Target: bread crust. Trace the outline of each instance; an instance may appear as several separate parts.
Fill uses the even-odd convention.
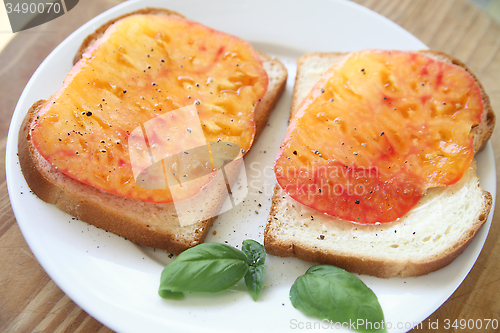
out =
[[[214,212],[213,217],[184,227],[180,227],[173,203],[156,204],[123,197],[102,191],[69,178],[47,162],[39,153],[33,144],[30,133],[31,125],[36,118],[39,110],[45,104],[44,99],[34,103],[26,115],[19,132],[18,152],[21,169],[30,189],[42,200],[53,205],[79,219],[95,226],[123,237],[133,242],[177,254],[204,241],[226,197],[226,184],[212,181],[204,189],[206,197],[212,198],[206,208]],[[254,140],[259,136],[266,124],[269,116],[284,90],[286,85],[287,73],[286,69],[280,61],[262,53],[259,54],[268,75],[270,70],[275,72],[275,78],[270,81],[267,93],[255,109],[256,132]],[[76,63],[84,52],[100,37],[109,26],[121,18],[135,14],[168,15],[183,16],[170,10],[154,8],[146,8],[117,18],[106,23],[85,39],[75,58]],[[229,182],[234,181],[238,175],[239,168],[231,170]]]
[[[370,257],[361,257],[344,252],[313,246],[305,241],[293,241],[280,235],[279,227],[287,228],[286,223],[279,220],[279,202],[285,199],[286,194],[277,183],[274,192],[270,213],[264,234],[264,243],[267,253],[282,257],[295,257],[306,261],[334,265],[355,273],[371,275],[384,278],[397,276],[401,277],[425,275],[448,265],[463,252],[486,221],[492,205],[492,197],[490,193],[483,190],[484,202],[483,208],[477,219],[471,222],[472,226],[466,234],[451,247],[434,258],[423,261],[401,260],[390,260],[382,259],[376,256]],[[430,50],[418,51],[438,60],[453,64],[461,67],[474,77],[480,89],[483,96],[484,109],[481,123],[470,130],[474,133],[474,141],[473,146],[476,153],[482,150],[491,136],[495,125],[495,115],[488,96],[479,80],[464,63],[444,53]],[[316,52],[305,54],[297,60],[297,70],[290,112],[290,119],[294,116],[302,100],[299,94],[302,84],[309,79],[303,65],[312,57],[317,61],[326,62],[331,65],[343,59],[348,53],[331,52],[327,53]],[[323,74],[319,73],[314,82]],[[296,201],[295,205],[302,205]]]
[[[483,191],[485,199],[483,210],[476,221],[470,221],[474,224],[470,231],[466,234],[448,250],[429,260],[422,261],[400,260],[386,260],[375,257],[361,257],[323,248],[311,246],[300,242],[295,242],[280,238],[277,225],[278,215],[277,207],[280,200],[284,200],[284,193],[278,184],[275,186],[271,209],[268,221],[266,225],[264,236],[264,244],[267,253],[281,257],[296,257],[304,261],[334,265],[354,273],[370,275],[382,278],[418,276],[425,275],[442,268],[448,265],[458,257],[466,248],[486,221],[492,205],[492,197],[489,192]]]

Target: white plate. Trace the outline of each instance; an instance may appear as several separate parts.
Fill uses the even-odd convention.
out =
[[[288,296],[290,285],[312,265],[295,259],[283,259],[271,256],[267,259],[268,273],[259,302],[252,301],[243,284],[237,285],[232,290],[218,294],[189,294],[184,301],[163,300],[157,295],[160,273],[169,260],[167,253],[140,246],[71,218],[52,205],[46,204],[30,193],[19,167],[17,154],[17,133],[25,113],[36,100],[50,96],[58,89],[71,66],[72,59],[84,37],[103,23],[121,14],[146,6],[165,7],[179,12],[194,20],[248,40],[258,49],[280,58],[288,67],[289,77],[286,91],[270,119],[268,127],[245,160],[249,184],[249,195],[243,204],[219,217],[213,228],[218,234],[210,234],[207,241],[218,241],[240,246],[242,240],[252,238],[262,242],[274,181],[272,167],[279,145],[286,130],[291,94],[294,82],[296,58],[305,52],[318,51],[349,51],[367,48],[406,49],[412,50],[426,48],[424,44],[392,22],[356,4],[342,0],[294,1],[287,0],[275,1],[264,0],[238,1],[231,0],[203,1],[146,0],[125,2],[95,18],[76,31],[55,49],[40,66],[27,85],[18,103],[11,124],[7,146],[6,165],[9,195],[18,223],[28,244],[42,266],[59,287],[84,310],[108,327],[118,332],[163,332],[288,331],[314,325],[326,328],[326,324],[305,316],[291,305]],[[406,331],[432,314],[457,288],[471,269],[483,246],[491,223],[492,212],[487,223],[464,253],[448,267],[423,277],[382,279],[365,276],[359,276],[378,296],[391,332]],[[477,156],[478,171],[484,187],[496,197],[496,175],[492,148],[489,143],[485,150]]]

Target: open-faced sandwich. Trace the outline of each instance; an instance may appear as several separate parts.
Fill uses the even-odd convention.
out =
[[[464,250],[487,219],[492,203],[492,196],[481,188],[473,156],[484,147],[493,130],[495,119],[488,97],[479,81],[463,63],[443,53],[432,51],[413,52],[381,50],[365,50],[351,53],[319,53],[307,54],[299,59],[288,130],[280,148],[275,167],[277,181],[271,211],[265,232],[265,246],[268,253],[283,256],[295,256],[304,260],[336,265],[349,271],[381,277],[423,275],[448,265]]]
[[[227,187],[238,175],[239,166],[225,166],[230,162],[246,154],[265,126],[268,117],[284,89],[288,72],[280,61],[253,49],[248,42],[189,20],[177,13],[164,9],[148,8],[119,17],[103,26],[85,39],[61,88],[46,100],[37,101],[28,112],[19,133],[19,158],[23,173],[32,191],[41,199],[86,222],[141,244],[178,253],[203,241],[228,195]]]

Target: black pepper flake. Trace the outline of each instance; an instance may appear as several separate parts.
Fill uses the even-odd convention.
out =
[[[325,237],[324,235],[320,235],[319,237],[322,241],[323,239],[324,241]]]
[[[318,155],[321,153],[317,150],[316,150],[313,152],[317,155]]]
[[[188,128],[187,131],[190,133],[192,133],[192,130]]]
[[[293,151],[293,154],[296,155],[298,154],[297,151]]]
[[[89,111],[85,113],[87,117],[88,116],[92,116],[92,112],[90,111]]]
[[[386,133],[383,132],[379,135],[382,136]]]
[[[360,202],[361,201],[357,200],[356,199],[355,204],[360,204]]]
[[[185,154],[189,154],[190,153],[186,151],[182,152]]]
[[[123,90],[124,95],[126,92],[127,94],[127,90]]]
[[[323,89],[321,89],[321,93],[324,93],[326,91]]]

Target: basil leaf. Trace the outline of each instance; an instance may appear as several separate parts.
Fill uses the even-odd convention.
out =
[[[242,244],[242,251],[250,258],[251,262],[249,269],[245,276],[245,283],[250,294],[256,302],[263,287],[266,271],[266,266],[264,265],[266,257],[266,253],[264,248],[261,244],[256,241],[252,240],[245,240]]]
[[[169,290],[164,289],[160,289],[158,293],[162,298],[169,299],[179,300],[184,298],[185,297],[184,293],[180,292],[173,292]]]
[[[187,250],[181,253],[176,259],[166,266],[161,275],[159,293],[163,295],[165,290],[172,292],[216,292],[228,289],[244,277],[248,270],[250,260],[244,253],[239,250],[227,245],[218,243],[203,243]]]
[[[250,258],[252,262],[251,265],[255,266],[262,265],[264,264],[266,257],[266,253],[263,245],[254,240],[249,239],[242,242],[242,251]]]
[[[297,278],[290,290],[290,298],[293,306],[308,316],[313,316],[325,320],[342,323],[356,323],[356,325],[349,325],[346,327],[355,327],[358,332],[387,332],[384,322],[384,317],[382,309],[375,294],[360,279],[344,270],[334,266],[326,265],[318,265],[312,267],[303,275]]]
[[[264,281],[266,273],[266,265],[259,265],[257,266],[250,266],[248,271],[245,276],[245,283],[249,292],[255,302],[257,300],[264,285]]]

